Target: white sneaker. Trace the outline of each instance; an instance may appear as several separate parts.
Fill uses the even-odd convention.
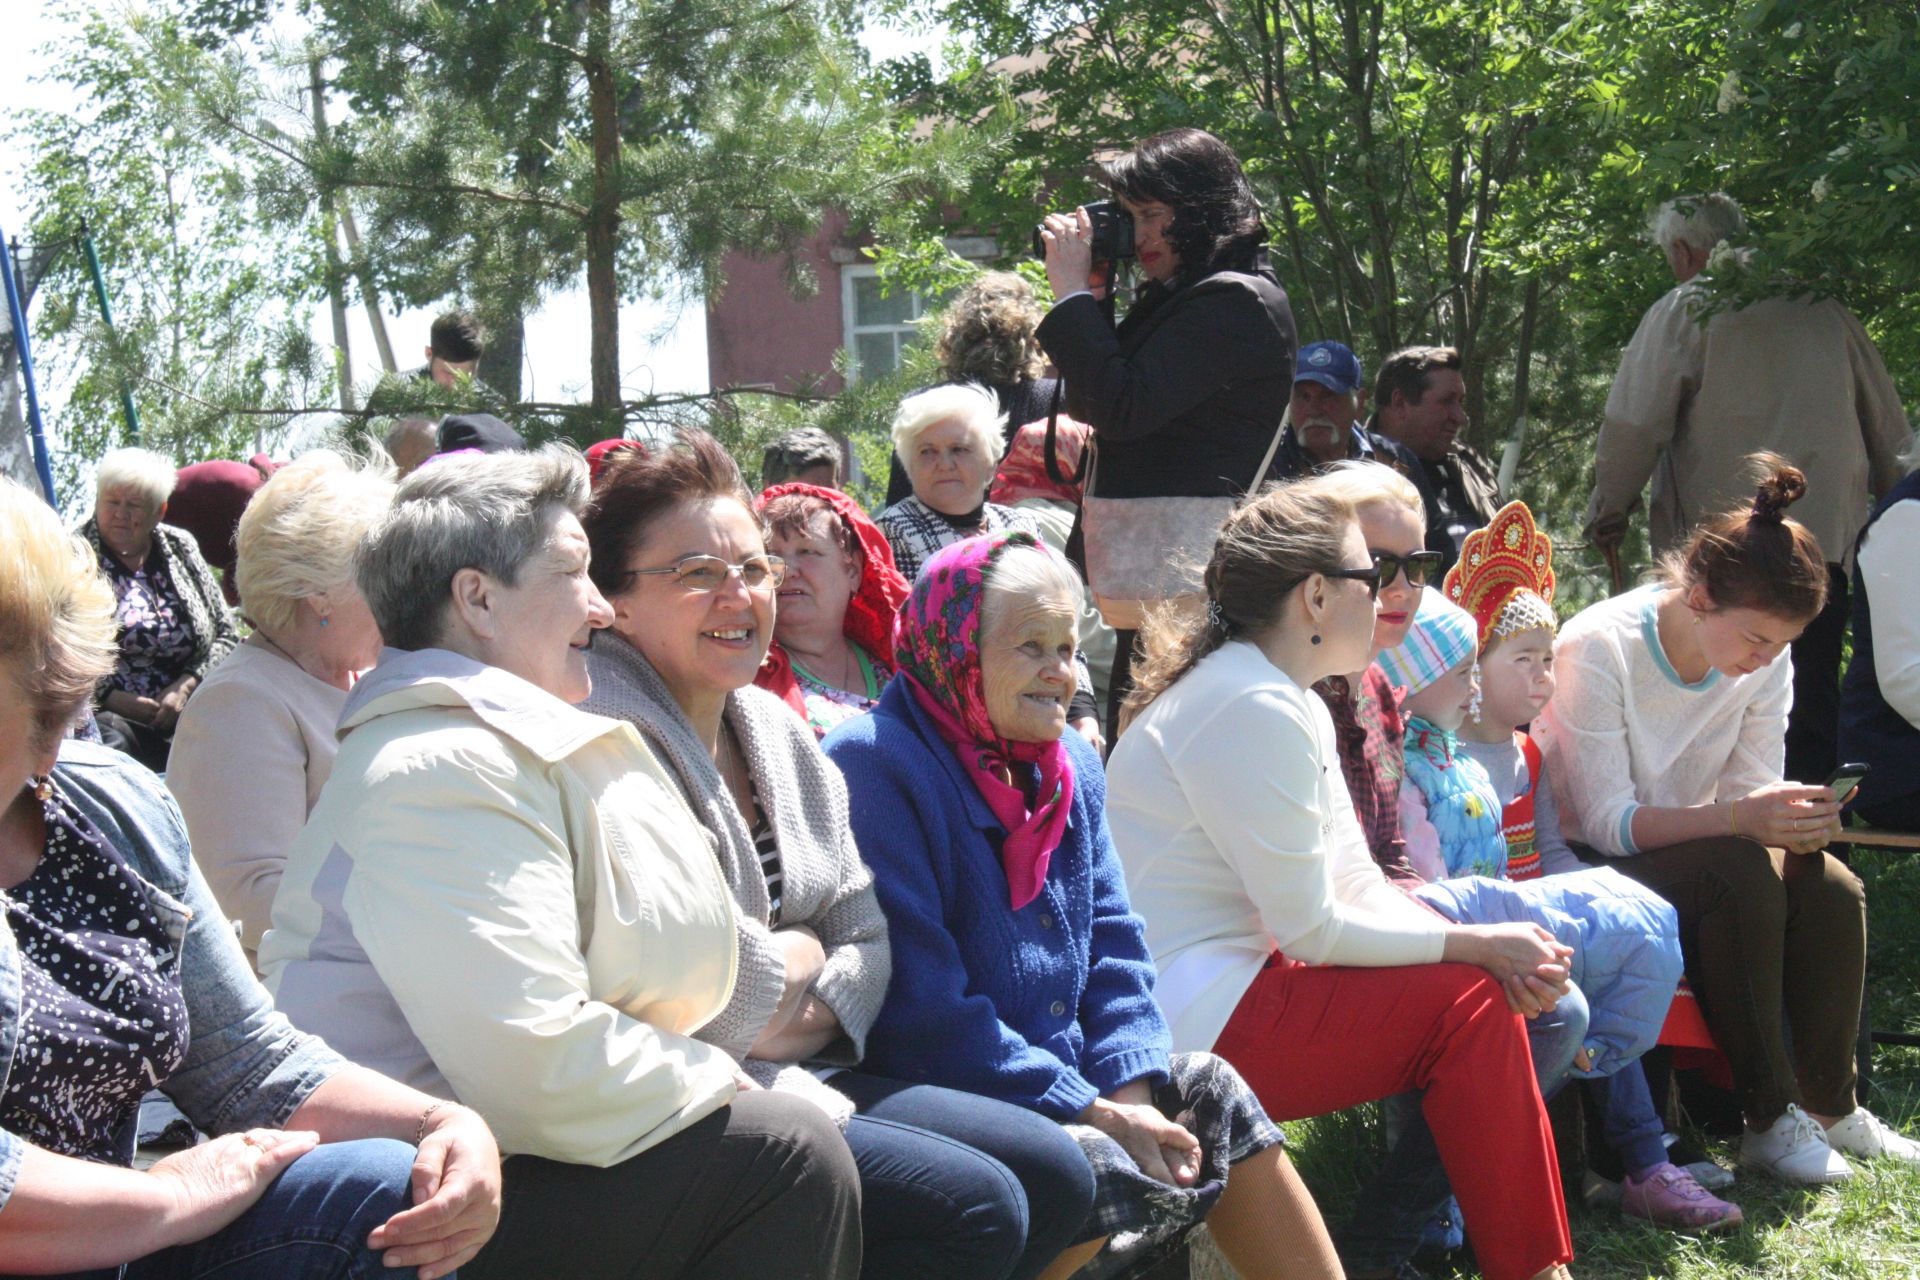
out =
[[[1785,1113],[1765,1131],[1745,1130],[1738,1159],[1741,1166],[1758,1170],[1791,1185],[1809,1185],[1843,1181],[1851,1177],[1852,1169],[1830,1143],[1824,1128],[1797,1105],[1789,1104]]]
[[[1920,1164],[1920,1144],[1897,1133],[1863,1107],[1857,1108],[1825,1132],[1829,1145],[1837,1151],[1860,1158],[1890,1157],[1914,1164]]]

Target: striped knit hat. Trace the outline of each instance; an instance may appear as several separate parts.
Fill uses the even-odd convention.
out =
[[[1474,618],[1464,610],[1448,601],[1438,589],[1425,587],[1407,636],[1399,645],[1382,653],[1376,661],[1388,680],[1411,697],[1478,652],[1478,630]]]

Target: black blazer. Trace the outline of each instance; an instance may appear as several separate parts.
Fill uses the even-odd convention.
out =
[[[1149,283],[1117,329],[1091,295],[1080,294],[1056,305],[1039,325],[1037,338],[1065,380],[1065,411],[1093,428],[1098,460],[1093,489],[1099,497],[1238,496],[1250,486],[1279,426],[1291,394],[1296,347],[1294,322],[1286,294],[1271,273],[1220,270],[1170,288]]]

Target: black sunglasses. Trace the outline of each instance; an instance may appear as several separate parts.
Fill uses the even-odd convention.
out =
[[[1381,567],[1377,564],[1366,568],[1321,570],[1324,577],[1359,581],[1365,583],[1369,591],[1370,599],[1377,599],[1384,577]]]
[[[1409,585],[1416,588],[1426,586],[1440,567],[1444,556],[1438,551],[1423,550],[1405,555],[1370,551],[1375,566],[1379,572],[1379,588],[1387,588],[1403,571]]]

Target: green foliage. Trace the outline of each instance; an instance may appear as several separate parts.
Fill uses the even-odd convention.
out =
[[[50,77],[80,94],[85,104],[77,114],[25,111],[14,129],[32,152],[25,193],[33,209],[28,237],[37,242],[71,241],[87,225],[103,263],[116,325],[111,335],[102,323],[78,244],[64,248],[42,286],[33,317],[42,381],[66,392],[51,416],[62,492],[70,492],[84,463],[127,437],[120,405],[121,386],[130,386],[143,421],[145,442],[182,460],[252,452],[258,437],[284,425],[285,415],[253,412],[275,404],[303,404],[327,368],[309,335],[307,303],[316,279],[300,238],[268,233],[247,194],[243,168],[232,153],[194,129],[188,102],[197,93],[248,77],[237,55],[204,53],[164,12],[84,16],[52,49]]]
[[[1903,386],[1920,379],[1920,300],[1907,285],[1920,271],[1914,200],[1920,149],[1908,124],[1920,91],[1920,9],[1827,0],[1450,0],[1437,5],[1400,0],[1131,0],[1098,6],[1054,0],[946,0],[936,10],[955,36],[939,79],[917,60],[885,70],[933,115],[979,123],[994,155],[976,171],[958,215],[968,229],[997,234],[1008,255],[1024,255],[1028,230],[1045,211],[1098,195],[1092,161],[1166,126],[1203,126],[1236,148],[1266,206],[1276,269],[1289,290],[1303,341],[1332,337],[1352,344],[1369,368],[1401,344],[1436,341],[1460,346],[1467,367],[1471,442],[1496,454],[1523,410],[1529,423],[1516,486],[1556,535],[1576,598],[1605,591],[1604,571],[1578,542],[1594,438],[1619,352],[1645,308],[1673,283],[1643,234],[1650,210],[1683,192],[1724,189],[1743,201],[1755,230],[1750,264],[1716,273],[1726,306],[1792,288],[1840,295],[1863,316]],[[928,247],[952,211],[929,208],[887,223],[883,267],[914,280],[937,258]],[[1515,404],[1529,283],[1536,286],[1526,405]]]

